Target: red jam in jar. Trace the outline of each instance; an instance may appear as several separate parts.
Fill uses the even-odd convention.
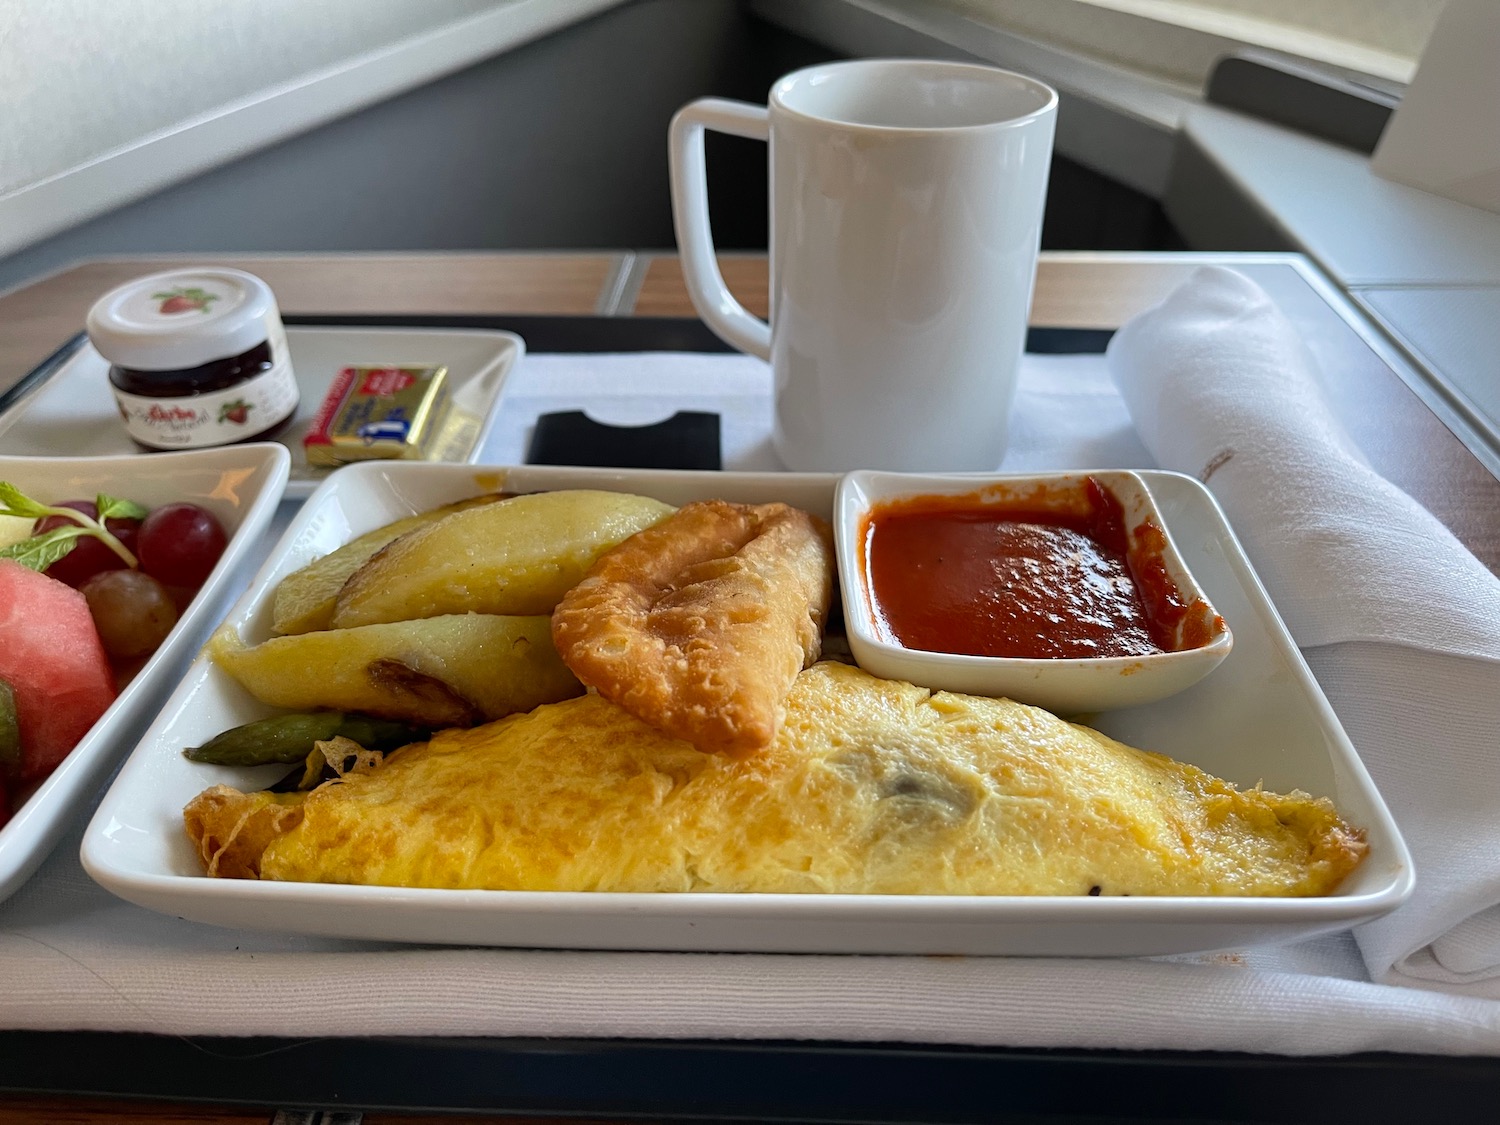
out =
[[[274,438],[295,416],[300,396],[274,294],[262,280],[242,271],[216,268],[179,270],[140,278],[103,295],[90,311],[87,324],[91,343],[111,365],[108,377],[125,427],[136,444],[150,450],[199,448]]]

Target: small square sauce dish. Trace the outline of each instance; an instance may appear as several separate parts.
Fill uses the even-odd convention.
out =
[[[1232,649],[1232,633],[1185,565],[1142,477],[1129,471],[1106,471],[986,477],[858,471],[842,477],[835,502],[835,527],[848,642],[856,662],[872,674],[939,690],[1008,698],[1065,714],[1111,710],[1159,701],[1192,686],[1219,665]]]

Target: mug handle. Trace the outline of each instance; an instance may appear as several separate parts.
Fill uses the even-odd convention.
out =
[[[769,122],[766,107],[727,99],[703,98],[684,106],[673,117],[669,132],[669,167],[675,231],[685,282],[691,302],[703,321],[721,338],[742,351],[769,360],[771,345],[771,326],[746,310],[727,288],[716,261],[708,213],[704,134],[705,128],[752,139],[769,140]]]

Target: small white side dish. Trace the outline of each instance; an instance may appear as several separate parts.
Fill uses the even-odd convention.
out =
[[[933,896],[658,894],[474,891],[207,879],[183,829],[182,808],[214,783],[252,789],[279,778],[285,767],[245,770],[194,764],[181,751],[237,724],[272,714],[202,656],[194,663],[120,772],[84,834],[81,857],[91,877],[124,899],[174,916],[230,927],[404,942],[562,948],[1078,956],[1151,955],[1299,940],[1378,917],[1400,905],[1412,891],[1411,860],[1394,822],[1208,492],[1192,478],[1156,472],[1141,474],[1185,557],[1215,605],[1236,622],[1238,644],[1217,673],[1167,701],[1100,715],[1097,726],[1112,737],[1185,760],[1238,784],[1327,795],[1368,836],[1370,854],[1335,894],[1321,898],[967,897]],[[743,502],[784,501],[830,518],[837,477],[826,475],[645,471],[394,463],[341,469],[303,507],[226,621],[251,642],[268,636],[272,591],[284,576],[353,537],[411,512],[494,489],[610,488],[650,495],[670,503],[714,497]]]
[[[0,900],[10,895],[33,873],[121,756],[130,749],[239,589],[245,563],[275,512],[286,483],[290,458],[286,448],[270,442],[189,451],[113,457],[0,457],[0,477],[43,503],[92,497],[101,492],[153,506],[184,500],[213,511],[229,537],[219,562],[165,640],[75,748],[0,830]]]
[[[843,477],[837,490],[835,527],[848,640],[857,663],[871,673],[935,689],[1007,698],[1063,713],[1096,712],[1160,701],[1193,685],[1219,665],[1232,649],[1233,635],[1183,561],[1141,475],[1129,470],[996,476],[911,474],[858,470]],[[1024,507],[1061,514],[1086,510],[1083,488],[1088,477],[1097,480],[1121,503],[1127,535],[1149,520],[1167,534],[1159,556],[1182,599],[1192,608],[1189,617],[1209,639],[1206,644],[1146,655],[1085,658],[1027,658],[972,655],[924,650],[903,646],[883,623],[871,585],[867,553],[868,514],[883,504],[925,497],[971,497],[977,506]]]
[[[473,462],[495,422],[504,384],[526,351],[523,340],[513,333],[491,330],[364,327],[357,328],[292,326],[287,329],[288,344],[301,398],[293,423],[275,439],[292,455],[285,496],[305,499],[334,469],[308,465],[301,442],[338,372],[346,366],[371,365],[441,364],[448,368],[452,403],[459,408],[432,460]],[[107,382],[108,363],[87,342],[61,369],[0,417],[0,452],[43,457],[63,453],[105,456],[140,452],[121,425]]]

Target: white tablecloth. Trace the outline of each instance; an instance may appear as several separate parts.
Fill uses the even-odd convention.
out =
[[[155,914],[115,899],[88,880],[77,860],[81,824],[30,882],[0,909],[0,1025],[7,1028],[136,1030],[175,1034],[600,1036],[813,1039],[1050,1047],[1169,1048],[1323,1054],[1378,1050],[1500,1055],[1500,1001],[1371,983],[1354,940],[1346,933],[1287,947],[1151,960],[1098,960],[630,953],[414,948],[218,929]],[[518,368],[484,459],[500,464],[518,460],[537,412],[584,407],[602,421],[646,422],[681,408],[723,413],[726,469],[773,467],[765,437],[769,419],[769,375],[763,364],[741,356],[535,356]],[[1100,356],[1028,357],[1024,366],[1006,469],[1152,466]]]

